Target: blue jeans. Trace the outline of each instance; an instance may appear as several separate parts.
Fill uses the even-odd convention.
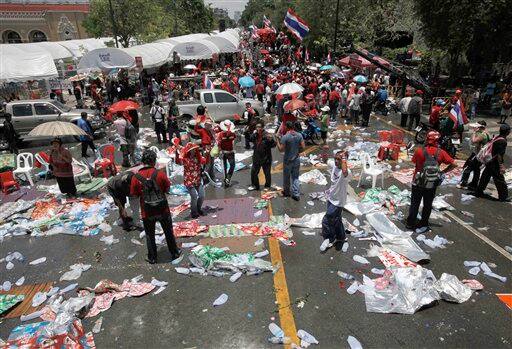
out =
[[[342,207],[337,207],[327,200],[327,210],[325,215],[322,221],[322,235],[324,239],[328,239],[332,242],[335,240],[345,241],[345,229],[342,222],[342,216],[341,216],[343,209]]]
[[[197,216],[201,210],[202,205],[204,200],[205,194],[203,183],[198,186],[193,186],[187,187],[187,189],[191,197],[190,203],[191,215],[192,216]]]
[[[291,162],[284,163],[283,176],[283,189],[285,195],[291,195],[299,198],[300,192],[299,172],[300,166],[300,159],[298,158]],[[290,190],[290,182],[291,184],[291,193]]]

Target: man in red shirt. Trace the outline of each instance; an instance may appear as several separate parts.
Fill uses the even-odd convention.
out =
[[[431,213],[433,201],[435,197],[437,187],[441,184],[445,174],[452,170],[456,167],[454,160],[447,152],[439,148],[438,143],[440,136],[439,132],[435,131],[431,131],[427,133],[426,142],[426,147],[417,148],[411,160],[415,165],[415,170],[413,178],[411,193],[411,203],[408,217],[406,223],[407,229],[416,229],[416,233],[424,233],[430,230],[429,223],[429,218]],[[438,172],[438,177],[434,183],[421,179],[426,177],[424,167],[426,160],[426,155],[434,158],[438,165],[445,164],[449,165],[443,170]],[[423,199],[423,209],[421,219],[417,224],[416,219],[418,214],[419,206]]]
[[[162,207],[149,210],[147,206],[147,198],[144,197],[144,186],[149,184],[141,184],[141,179],[136,177],[143,177],[154,181],[165,198],[165,195],[169,190],[171,184],[165,172],[159,171],[155,168],[156,160],[156,154],[147,148],[142,155],[142,162],[144,167],[139,170],[138,174],[133,176],[131,181],[130,188],[131,196],[140,196],[141,215],[146,236],[148,252],[147,261],[151,264],[157,263],[157,250],[155,238],[155,232],[156,222],[159,222],[165,235],[168,248],[171,254],[172,261],[176,259],[181,255],[181,251],[177,246],[173,233],[172,218],[167,201],[162,203]]]
[[[262,82],[259,82],[255,87],[255,92],[257,96],[257,99],[261,102],[263,102],[263,96],[265,92],[265,87]]]
[[[331,91],[329,94],[329,106],[331,114],[331,121],[335,121],[337,116],[337,112],[340,100],[341,100],[341,96],[337,90],[336,89],[334,85],[331,85]]]
[[[314,95],[316,95],[318,91],[318,84],[314,78],[309,84],[308,88],[310,93]]]
[[[196,219],[201,215],[205,216],[205,212],[202,209],[202,204],[204,200],[205,194],[202,178],[202,166],[206,163],[206,159],[202,155],[199,147],[197,143],[198,139],[191,133],[191,141],[185,145],[181,151],[180,157],[181,157],[184,168],[184,184],[188,191],[191,197],[190,201],[191,217],[192,219]]]
[[[445,104],[444,100],[442,99],[437,99],[436,104],[432,107],[429,119],[429,123],[435,130],[439,131],[440,121],[440,116],[442,111]]]
[[[236,134],[234,132],[235,127],[233,123],[229,120],[224,120],[220,125],[221,132],[217,133],[217,142],[222,155],[223,164],[225,176],[224,184],[227,189],[230,185],[231,178],[234,172],[235,167],[235,163],[234,142],[236,138]],[[229,162],[229,171],[227,166]]]

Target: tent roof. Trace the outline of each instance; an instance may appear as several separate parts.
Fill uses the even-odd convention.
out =
[[[87,52],[81,59],[78,65],[77,69],[79,73],[97,70],[102,70],[107,71],[118,68],[132,68],[135,64],[135,60],[131,55],[121,49],[113,48],[100,48]]]
[[[0,46],[0,81],[15,82],[20,82],[30,80],[44,79],[56,77],[58,74],[53,58],[44,48],[36,46],[28,48],[22,48],[21,45],[6,44]]]
[[[221,53],[229,53],[238,52],[239,41],[235,39],[232,35],[228,33],[222,32],[222,33],[204,38],[203,40],[210,41],[215,44]]]
[[[63,41],[59,41],[58,43],[66,48],[71,51],[74,57],[82,57],[86,53],[93,50],[101,48],[106,48],[106,46],[103,39],[96,39],[93,38],[89,39],[82,39]]]
[[[172,50],[172,52],[177,52],[179,55],[181,60],[190,60],[211,59],[214,54],[219,54],[220,50],[212,41],[204,40],[198,40],[187,42],[180,43],[175,46]]]
[[[157,41],[162,42],[168,42],[173,44],[176,45],[180,43],[190,42],[195,41],[202,39],[203,39],[209,36],[209,34],[203,33],[198,33],[194,34],[190,34],[159,40]]]
[[[15,46],[24,51],[44,50],[52,56],[53,60],[56,60],[70,58],[73,56],[70,50],[61,45],[57,42],[38,42],[36,43],[30,43],[12,44],[10,45]]]
[[[127,53],[134,58],[138,56],[142,57],[143,67],[148,69],[161,66],[168,62],[172,56],[171,53],[174,46],[176,46],[171,43],[167,42],[156,42],[152,43],[140,45],[120,49]]]

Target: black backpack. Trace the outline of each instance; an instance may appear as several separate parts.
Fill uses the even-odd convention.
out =
[[[440,152],[438,147],[434,156],[432,156],[427,152],[426,148],[423,148],[423,152],[425,160],[422,170],[416,174],[415,181],[415,185],[423,188],[430,189],[435,187],[440,184],[440,168],[437,160]]]
[[[140,181],[143,186],[143,193],[142,197],[145,211],[151,213],[168,207],[168,203],[165,195],[160,188],[156,181],[156,177],[159,171],[155,170],[150,178],[145,178],[139,174],[135,174],[135,177]]]

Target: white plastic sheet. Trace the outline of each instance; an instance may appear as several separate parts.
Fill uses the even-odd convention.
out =
[[[382,246],[402,255],[414,262],[425,261],[430,260],[430,256],[421,249],[409,235],[402,231],[381,212],[375,212],[366,216],[367,220],[376,231],[375,235],[382,245]]]

